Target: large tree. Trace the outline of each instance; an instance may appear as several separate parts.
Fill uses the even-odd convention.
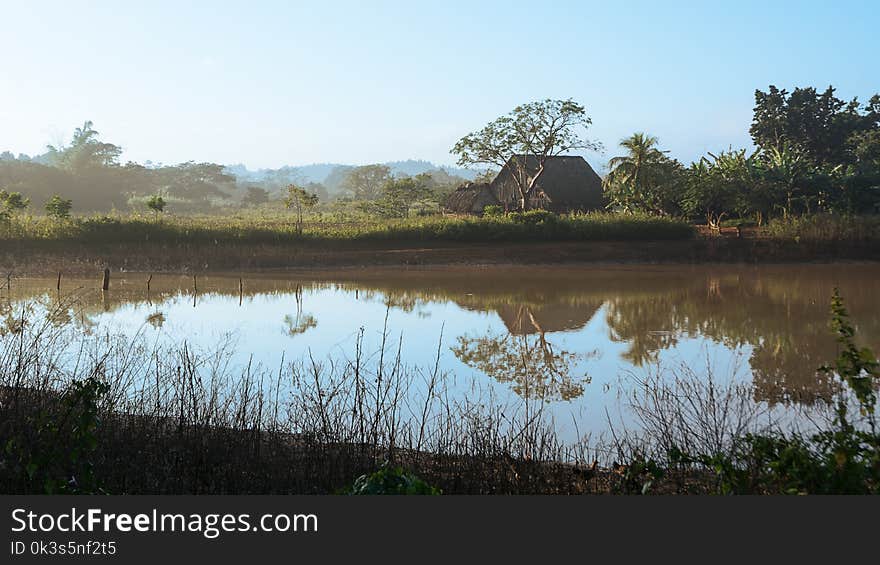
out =
[[[213,199],[223,199],[229,196],[221,187],[227,187],[231,189],[235,181],[235,177],[225,172],[224,166],[213,163],[198,163],[190,161],[172,166],[166,166],[152,170],[157,188],[173,196],[190,200],[203,202]]]
[[[578,150],[600,150],[600,142],[583,139],[582,134],[592,123],[583,106],[571,100],[552,100],[548,99],[518,106],[508,114],[498,118],[477,132],[470,133],[459,140],[450,152],[458,156],[458,166],[487,165],[509,170],[518,192],[520,210],[527,210],[549,158]],[[535,156],[535,167],[529,166],[528,160],[516,156]]]
[[[99,132],[94,129],[92,121],[85,121],[83,126],[75,129],[71,143],[67,146],[47,146],[50,162],[58,167],[67,169],[77,173],[83,173],[96,168],[114,167],[118,165],[118,160],[123,148],[111,143],[103,142],[98,139]]]
[[[352,195],[356,200],[375,200],[382,197],[383,193],[383,187],[391,176],[389,167],[385,165],[375,164],[357,167],[348,171],[342,182],[342,187]]]
[[[856,98],[848,102],[835,96],[835,89],[830,86],[821,93],[812,87],[796,89],[790,93],[771,84],[767,92],[756,90],[753,120],[749,131],[756,146],[763,151],[790,149],[796,151],[818,166],[834,166],[852,164],[857,158],[854,152],[853,138],[864,136],[868,132],[880,130],[880,95],[875,94],[867,104],[861,104]]]

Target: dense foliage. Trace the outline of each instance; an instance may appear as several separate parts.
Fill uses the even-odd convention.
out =
[[[753,221],[760,225],[774,218],[786,218],[820,212],[842,215],[871,214],[880,211],[880,95],[874,95],[866,105],[855,99],[847,103],[835,97],[832,87],[820,94],[813,88],[799,88],[790,94],[771,85],[768,92],[756,91],[753,122],[750,130],[756,149],[751,153],[744,149],[711,153],[687,167],[668,157],[658,147],[658,139],[639,132],[621,142],[625,154],[610,160],[605,190],[610,207],[625,211],[637,211],[665,215],[682,215],[692,220],[703,221],[717,229],[725,218]]]

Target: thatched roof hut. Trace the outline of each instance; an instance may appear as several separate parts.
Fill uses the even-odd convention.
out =
[[[577,210],[587,211],[603,208],[602,180],[581,156],[556,156],[546,159],[544,171],[536,184],[536,189],[529,204],[531,208],[542,208],[558,212]],[[537,173],[538,161],[534,155],[518,155],[511,158],[491,184],[493,194],[505,207],[512,210],[519,208],[520,196],[513,175],[524,158],[526,170],[530,175]]]
[[[461,213],[482,214],[485,207],[491,205],[499,205],[499,201],[495,196],[489,183],[475,183],[469,182],[460,186],[452,193],[447,198],[443,208],[450,212]]]

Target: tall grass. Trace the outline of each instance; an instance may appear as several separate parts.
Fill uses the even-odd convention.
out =
[[[0,468],[0,492],[220,493],[331,493],[347,487],[355,478],[386,464],[405,466],[448,493],[581,492],[589,488],[576,466],[560,464],[587,460],[586,447],[561,443],[540,399],[507,404],[478,392],[457,401],[450,392],[450,378],[436,365],[423,369],[403,366],[398,342],[391,340],[387,328],[379,351],[365,352],[360,338],[350,359],[300,359],[272,369],[260,366],[230,367],[230,352],[223,346],[212,352],[195,352],[187,344],[159,349],[142,339],[102,334],[83,341],[49,321],[29,318],[26,309],[9,315],[19,320],[0,337],[0,440],[5,447]]]
[[[186,343],[160,348],[143,339],[103,334],[85,339],[56,322],[58,315],[35,316],[25,305],[6,309],[0,343],[0,492],[221,493],[328,493],[344,491],[357,478],[387,464],[409,469],[445,493],[732,492],[880,492],[880,441],[875,420],[880,365],[869,350],[856,348],[840,297],[836,296],[834,322],[842,352],[832,370],[847,388],[829,404],[830,417],[809,433],[786,427],[766,407],[752,401],[752,387],[699,374],[685,367],[671,380],[658,373],[647,378],[628,404],[639,425],[614,431],[603,441],[563,442],[542,397],[503,402],[476,387],[463,399],[450,392],[455,377],[439,370],[439,354],[432,367],[406,367],[401,361],[402,340],[393,340],[386,326],[378,351],[365,352],[362,331],[350,357],[317,360],[309,356],[271,368],[259,366],[232,367],[227,343],[212,351],[193,351]],[[71,307],[62,303],[57,314]]]
[[[766,227],[765,232],[767,236],[776,239],[803,242],[875,242],[880,241],[880,216],[849,216],[826,214],[805,216],[793,216],[785,219],[781,218],[772,220]]]
[[[297,233],[292,219],[282,215],[261,216],[255,215],[215,217],[164,217],[157,220],[136,215],[83,217],[60,221],[43,217],[25,216],[14,218],[0,226],[0,239],[11,242],[50,241],[89,243],[151,242],[174,245],[193,244],[252,243],[347,243],[381,241],[421,242],[440,241],[463,242],[496,241],[633,240],[684,239],[693,236],[693,229],[684,222],[658,217],[595,213],[558,216],[537,212],[487,217],[424,216],[406,219],[341,222],[315,217],[305,222],[302,234]]]

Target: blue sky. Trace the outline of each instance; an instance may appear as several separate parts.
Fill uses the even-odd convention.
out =
[[[195,160],[264,167],[321,162],[366,163],[413,158],[453,164],[449,150],[456,140],[523,102],[545,98],[573,98],[585,105],[594,122],[589,135],[605,144],[606,153],[586,155],[597,168],[616,152],[617,141],[637,130],[657,135],[671,155],[688,162],[707,151],[746,146],[755,88],[836,85],[839,96],[867,98],[880,89],[880,2],[712,2],[457,2],[260,2],[0,2],[0,150],[38,154],[46,144],[68,138],[73,128],[90,118],[105,139],[124,146],[126,159],[168,162]]]

